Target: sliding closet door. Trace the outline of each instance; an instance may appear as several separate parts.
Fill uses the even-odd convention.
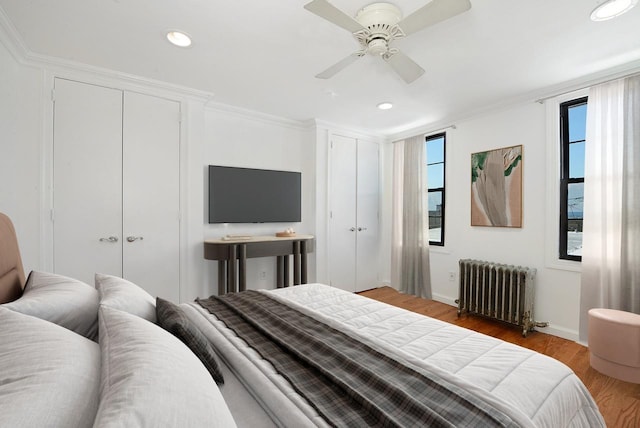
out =
[[[93,284],[95,272],[120,275],[122,258],[121,234],[122,224],[122,91],[60,79],[56,79],[54,96],[53,177],[53,195],[54,271]]]
[[[141,286],[152,295],[179,302],[179,175],[180,107],[178,102],[126,91],[124,100],[123,131],[123,255],[123,277]]]

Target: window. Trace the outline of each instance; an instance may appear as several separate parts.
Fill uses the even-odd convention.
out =
[[[582,247],[583,216],[584,178],[585,142],[586,128],[587,98],[583,97],[560,104],[560,139],[561,143],[560,206],[560,227],[559,254],[561,259],[581,261]]]
[[[428,180],[428,207],[429,241],[430,245],[444,246],[445,217],[445,153],[446,133],[441,133],[435,135],[426,137],[427,170]]]

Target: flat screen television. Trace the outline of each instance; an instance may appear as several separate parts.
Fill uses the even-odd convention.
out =
[[[209,165],[209,223],[252,223],[301,222],[301,172],[295,172]]]

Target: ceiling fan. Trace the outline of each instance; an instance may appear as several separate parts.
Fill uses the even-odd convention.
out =
[[[389,3],[375,3],[367,6],[360,10],[354,18],[341,11],[326,0],[314,0],[303,7],[309,11],[353,33],[361,48],[317,75],[321,79],[328,79],[358,59],[367,54],[377,55],[387,62],[406,83],[411,83],[423,74],[424,70],[410,58],[397,49],[390,46],[391,42],[462,13],[471,8],[470,0],[433,0],[408,16],[403,18],[399,8]]]

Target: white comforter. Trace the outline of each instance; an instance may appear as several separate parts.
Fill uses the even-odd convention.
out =
[[[554,359],[521,347],[453,325],[322,284],[309,284],[263,292],[314,317],[363,340],[373,346],[385,349],[410,364],[436,371],[452,382],[473,391],[502,410],[523,426],[550,427],[555,428],[605,426],[595,403],[578,377],[565,365]],[[261,359],[221,323],[194,303],[192,313],[206,314],[207,322],[200,316],[192,317],[202,329],[205,324],[216,328],[207,328],[207,334],[214,342],[229,365],[246,378],[246,385],[251,388],[277,423],[286,426],[323,425],[318,416],[274,371],[270,364]]]

